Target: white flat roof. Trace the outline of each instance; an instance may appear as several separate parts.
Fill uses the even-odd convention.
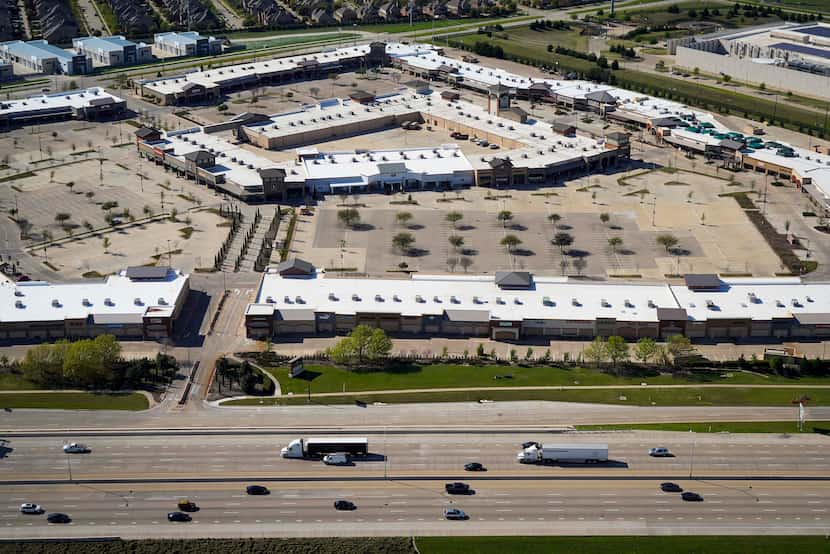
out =
[[[125,100],[107,92],[102,87],[92,87],[92,88],[49,94],[34,95],[22,100],[16,100],[0,101],[0,115],[12,114],[21,115],[30,112],[60,108],[67,108],[80,109],[90,107],[100,102],[109,100],[114,103],[119,103]]]
[[[9,281],[0,281],[0,322],[62,321],[66,319],[84,319],[91,316],[121,316],[129,320],[149,314],[156,314],[161,317],[169,317],[186,287],[189,276],[172,270],[164,280],[132,280],[126,277],[125,272],[110,276],[106,280],[66,284],[56,284],[40,281],[14,283]]]

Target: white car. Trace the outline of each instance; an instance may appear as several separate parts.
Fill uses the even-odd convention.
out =
[[[672,455],[667,447],[655,447],[654,448],[650,448],[648,452],[649,456],[654,457],[668,457]]]
[[[90,449],[86,445],[79,443],[70,443],[63,446],[63,451],[66,453],[89,453]]]
[[[19,512],[25,514],[40,514],[44,512],[43,508],[39,505],[32,503],[22,503],[19,508]]]
[[[334,453],[323,456],[323,460],[324,464],[329,465],[344,465],[349,464],[350,460],[348,455],[344,453]]]

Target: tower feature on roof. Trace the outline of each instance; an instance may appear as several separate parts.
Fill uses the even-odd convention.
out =
[[[530,289],[533,285],[533,281],[532,274],[528,272],[506,271],[497,271],[495,277],[495,283],[502,289],[509,290]]]

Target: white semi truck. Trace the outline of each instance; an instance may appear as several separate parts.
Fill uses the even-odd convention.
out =
[[[534,443],[520,451],[517,455],[517,461],[521,463],[533,464],[556,463],[573,463],[577,464],[598,463],[608,462],[608,444],[542,444]]]
[[[300,438],[292,440],[287,446],[281,449],[281,456],[284,458],[313,458],[335,453],[344,453],[352,455],[366,455],[368,452],[368,438],[362,438],[343,437],[331,438],[325,437],[323,438]]]

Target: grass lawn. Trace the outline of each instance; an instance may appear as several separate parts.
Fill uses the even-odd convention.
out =
[[[482,399],[501,401],[535,400],[630,405],[649,406],[786,406],[805,393],[811,398],[811,405],[830,405],[830,389],[811,389],[806,385],[804,389],[763,389],[744,387],[661,389],[644,387],[635,389],[569,389],[563,390],[551,389],[500,390],[496,388],[484,391],[426,392],[409,392],[405,391],[386,394],[368,392],[358,395],[337,395],[312,398],[314,404],[350,404],[358,400],[368,404],[376,402],[393,403],[442,402],[473,402]],[[263,399],[255,398],[231,401],[222,405],[287,405],[308,404],[305,390],[292,397],[268,398]]]
[[[384,371],[352,371],[329,365],[306,364],[306,373],[297,378],[289,378],[287,367],[271,368],[267,369],[280,383],[283,393],[306,394],[309,382],[313,393],[336,392],[347,392],[382,390],[472,387],[542,386],[581,385],[639,385],[644,382],[651,385],[686,384],[733,384],[737,385],[772,384],[830,384],[830,379],[808,378],[797,380],[774,376],[764,376],[747,372],[713,371],[697,372],[686,378],[676,378],[668,374],[649,376],[620,377],[586,368],[536,367],[514,367],[506,365],[418,364],[401,364]],[[495,379],[506,374],[513,375],[511,379]]]
[[[415,541],[420,554],[502,554],[506,552],[572,553],[591,554],[667,554],[701,553],[758,554],[770,554],[798,552],[826,552],[830,545],[830,541],[821,536],[663,536],[629,537],[622,536],[608,537],[597,536],[587,537],[529,537],[525,536],[505,537],[482,537],[418,537]]]
[[[332,40],[347,40],[359,37],[357,33],[328,33],[326,34],[321,34],[297,36],[279,36],[263,40],[238,40],[234,41],[245,45],[247,50],[251,51],[264,48],[282,47],[292,45],[296,45],[320,41],[321,40],[331,41]]]
[[[641,8],[633,8],[625,9],[622,13],[630,19],[626,20],[627,24],[648,26],[673,25],[691,21],[698,22],[703,21],[720,24],[726,27],[739,27],[750,26],[779,21],[777,16],[751,18],[743,16],[743,10],[735,17],[728,17],[731,4],[717,1],[697,1],[682,2],[675,4],[681,12],[675,14],[668,11],[668,5],[652,6]],[[720,10],[720,16],[710,15],[707,19],[702,19],[701,12],[704,8],[708,8],[710,12],[714,9]],[[688,15],[690,9],[696,10],[697,15],[693,18]],[[610,18],[607,7],[603,19]]]
[[[796,421],[782,421],[780,422],[707,422],[685,423],[671,423],[608,425],[580,425],[576,427],[580,430],[646,430],[669,431],[679,431],[683,432],[691,430],[697,433],[717,433],[721,432],[740,433],[813,433],[830,434],[830,421],[821,421],[805,422],[803,431],[799,430]]]
[[[101,410],[128,410],[133,411],[144,410],[149,407],[148,400],[144,395],[136,393],[116,394],[102,394],[82,392],[56,392],[54,393],[18,393],[0,394],[0,407],[4,408],[57,409],[76,410],[80,409]]]
[[[0,373],[0,391],[25,390],[35,390],[43,388],[38,385],[24,379],[19,375],[15,375],[8,373]]]

